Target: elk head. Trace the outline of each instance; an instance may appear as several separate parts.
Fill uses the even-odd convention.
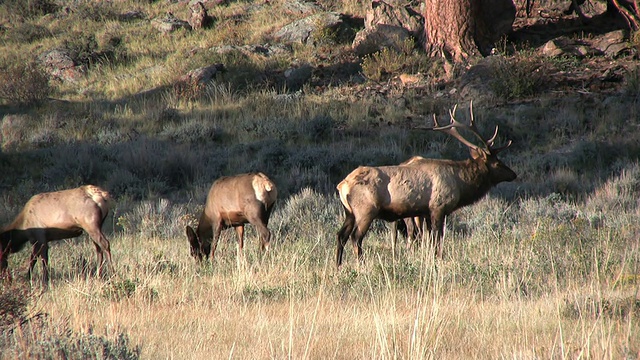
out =
[[[498,153],[506,149],[512,144],[511,140],[501,147],[493,147],[498,133],[498,126],[496,126],[493,136],[486,140],[479,132],[475,125],[473,110],[473,102],[470,102],[470,125],[463,124],[456,120],[454,114],[457,108],[457,104],[452,110],[449,110],[451,120],[450,124],[444,126],[440,126],[437,121],[435,113],[433,117],[435,126],[427,129],[437,131],[441,131],[454,137],[469,148],[472,159],[477,162],[486,164],[492,184],[497,184],[501,182],[516,180],[517,174],[497,158]],[[465,139],[458,131],[458,129],[465,129],[469,131],[479,139],[483,146],[478,146]]]

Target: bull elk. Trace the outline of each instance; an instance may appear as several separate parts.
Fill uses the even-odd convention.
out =
[[[86,185],[77,188],[53,192],[41,193],[34,196],[28,201],[13,222],[0,230],[0,274],[9,278],[8,261],[8,255],[22,250],[27,243],[31,243],[33,247],[30,258],[28,275],[30,279],[38,257],[41,261],[43,266],[42,278],[45,284],[49,281],[49,271],[48,258],[49,242],[59,240],[78,237],[85,231],[92,239],[96,249],[98,263],[97,272],[101,276],[105,264],[112,268],[111,259],[110,244],[101,229],[104,221],[110,209],[110,196],[108,192],[94,185]]]
[[[510,146],[512,141],[501,147],[493,147],[497,136],[498,126],[491,138],[487,140],[480,135],[474,123],[472,103],[470,109],[471,116],[470,125],[463,124],[454,119],[455,108],[449,111],[451,119],[450,125],[440,126],[434,114],[434,126],[426,129],[447,133],[468,147],[471,155],[470,159],[459,161],[413,157],[405,165],[374,167],[360,166],[349,174],[337,187],[340,199],[345,211],[345,219],[343,225],[337,234],[337,248],[336,257],[337,267],[341,266],[344,248],[348,239],[352,238],[355,252],[361,262],[363,260],[362,241],[374,219],[390,221],[413,217],[424,217],[437,256],[442,258],[442,242],[444,218],[460,207],[472,204],[480,199],[493,187],[501,182],[514,180],[518,175],[497,158],[498,153]],[[483,146],[476,146],[461,135],[457,129],[465,129],[471,131],[481,142]]]
[[[277,189],[274,183],[263,173],[258,172],[224,177],[220,178],[213,183],[209,191],[204,209],[200,217],[196,231],[191,226],[186,226],[186,232],[191,248],[191,255],[199,261],[209,257],[213,259],[219,238],[222,230],[234,226],[238,239],[239,252],[241,253],[244,245],[244,225],[249,223],[256,227],[261,239],[261,248],[264,252],[269,245],[271,233],[267,227],[270,216],[277,197]]]

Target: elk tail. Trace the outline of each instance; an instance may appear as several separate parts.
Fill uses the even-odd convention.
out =
[[[96,186],[92,185],[85,185],[84,188],[85,193],[96,203],[101,210],[103,220],[107,216],[110,210],[111,206],[111,198],[110,194],[106,191]]]
[[[343,180],[337,185],[337,189],[339,193],[340,200],[344,207],[346,211],[350,212],[348,213],[353,213],[353,211],[350,204],[349,203],[349,197],[351,188],[347,182]]]

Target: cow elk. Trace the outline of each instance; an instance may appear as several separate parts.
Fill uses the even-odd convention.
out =
[[[360,166],[349,174],[337,187],[340,199],[345,211],[345,219],[343,225],[337,234],[337,248],[336,257],[337,267],[341,266],[344,248],[348,239],[352,239],[355,252],[361,262],[363,260],[362,241],[374,219],[390,221],[413,217],[423,217],[437,256],[442,258],[442,241],[445,217],[461,207],[472,204],[479,200],[494,186],[505,181],[513,181],[518,175],[497,158],[498,153],[511,146],[511,140],[503,147],[493,147],[499,130],[497,126],[493,136],[487,140],[480,135],[474,123],[472,103],[470,109],[471,116],[470,125],[463,124],[454,119],[455,108],[450,112],[451,120],[450,125],[440,126],[434,114],[434,126],[426,129],[448,133],[470,149],[471,159],[460,161],[414,157],[403,165],[375,167]],[[481,146],[476,146],[461,135],[457,129],[466,129],[475,135],[481,141]]]
[[[261,239],[261,248],[264,252],[269,246],[271,233],[267,227],[270,216],[277,197],[277,189],[274,183],[262,172],[223,177],[217,180],[212,184],[207,197],[205,207],[202,213],[196,230],[187,225],[186,232],[191,248],[191,255],[199,261],[208,258],[210,253],[213,260],[219,238],[222,230],[233,226],[237,232],[239,254],[242,253],[244,242],[244,225],[249,223],[256,227]]]
[[[53,192],[41,193],[34,196],[28,201],[13,222],[0,230],[0,275],[11,279],[8,267],[8,255],[22,250],[27,243],[31,243],[33,247],[30,258],[28,275],[30,279],[38,257],[41,261],[43,266],[42,279],[46,285],[49,279],[49,267],[48,260],[49,242],[59,240],[78,237],[85,231],[92,239],[96,249],[98,263],[97,268],[98,275],[102,274],[105,265],[112,269],[111,259],[110,244],[101,229],[104,221],[110,209],[110,196],[108,192],[94,185],[86,185],[77,188]]]

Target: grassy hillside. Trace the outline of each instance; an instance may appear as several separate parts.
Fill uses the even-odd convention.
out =
[[[316,45],[293,45],[291,52],[269,56],[213,50],[222,45],[272,44],[275,31],[301,16],[284,12],[286,1],[239,1],[209,8],[216,21],[210,29],[161,34],[149,22],[170,12],[184,20],[190,12],[186,3],[164,1],[60,2],[8,0],[0,3],[0,173],[0,223],[7,224],[33,194],[93,183],[111,191],[116,204],[105,226],[112,248],[116,274],[107,280],[94,276],[95,249],[87,237],[55,243],[50,250],[51,282],[49,289],[25,279],[29,250],[11,256],[8,263],[17,281],[0,284],[0,359],[27,358],[340,358],[640,358],[640,222],[640,151],[638,75],[633,54],[622,59],[542,57],[530,44],[505,39],[500,51],[504,60],[492,86],[495,98],[473,103],[478,127],[487,135],[499,124],[500,140],[515,142],[500,158],[518,174],[516,182],[500,184],[476,205],[462,209],[448,218],[443,259],[434,261],[428,247],[392,250],[388,225],[377,221],[364,241],[366,262],[360,265],[350,251],[341,270],[335,270],[335,240],[344,216],[334,186],[357,166],[396,164],[414,155],[459,160],[469,156],[465,147],[446,135],[412,128],[429,123],[433,113],[448,122],[448,110],[458,103],[457,120],[468,121],[468,99],[457,96],[457,78],[446,78],[442,63],[410,47],[403,54],[385,52],[359,60],[349,52],[349,42],[327,33]],[[221,176],[255,170],[266,172],[279,186],[279,199],[270,223],[274,241],[268,254],[260,254],[256,232],[248,227],[244,258],[237,261],[234,232],[225,232],[213,262],[199,265],[190,256],[183,226],[195,224],[211,182]],[[57,47],[69,48],[88,68],[78,82],[46,81],[36,65],[39,54]],[[577,82],[558,82],[565,73],[586,71],[606,62],[626,69],[621,80],[596,89]],[[206,87],[186,87],[177,80],[191,69],[222,62],[227,70]],[[288,91],[281,82],[284,71],[305,64],[313,66],[313,75],[299,92]],[[323,8],[362,18],[365,10],[359,2],[319,1]],[[420,87],[402,86],[397,77],[417,73],[425,80]],[[576,38],[593,36],[579,31]]]

